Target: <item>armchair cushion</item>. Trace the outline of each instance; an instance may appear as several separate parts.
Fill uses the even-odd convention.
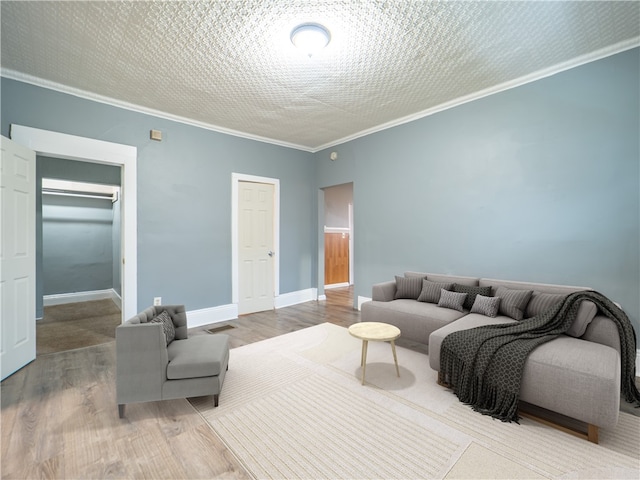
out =
[[[227,364],[229,351],[228,345],[229,339],[228,335],[218,334],[214,335],[203,334],[193,336],[185,341],[176,340],[167,347],[169,362],[167,368],[167,379],[171,380],[215,376],[220,374]]]

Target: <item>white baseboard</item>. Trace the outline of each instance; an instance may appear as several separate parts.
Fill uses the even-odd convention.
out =
[[[43,296],[43,306],[49,306],[88,301],[107,299],[111,299],[117,303],[113,296],[120,298],[113,289],[106,289],[104,290],[90,291],[59,294],[47,295]]]
[[[112,296],[111,297],[112,301],[117,305],[120,310],[122,310],[122,299],[120,295],[113,289],[111,289]]]
[[[197,310],[187,311],[187,328],[192,328],[225,321],[238,318],[238,308],[236,304],[227,304],[229,305],[224,305]]]
[[[232,320],[238,318],[238,308],[237,304],[229,304],[197,310],[187,311],[188,328],[192,328]],[[310,301],[317,299],[317,288],[308,289],[281,295],[275,298],[275,307],[276,309]]]
[[[372,299],[368,297],[358,296],[358,299],[357,308],[359,312],[361,309],[362,304],[368,301],[371,301]]]
[[[317,299],[319,301],[326,301],[327,298],[326,295],[322,294],[324,295],[319,295]]]
[[[325,290],[327,289],[340,288],[344,287],[348,287],[350,286],[349,282],[342,282],[344,283],[339,283],[326,285],[324,286]]]
[[[317,288],[309,288],[309,289],[293,292],[282,294],[275,298],[275,308],[277,309],[281,308],[311,301],[318,299]]]

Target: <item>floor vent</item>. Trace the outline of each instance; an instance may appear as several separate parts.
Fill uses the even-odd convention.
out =
[[[222,325],[224,326],[220,326],[212,328],[205,330],[209,333],[214,334],[230,329],[236,328],[235,326],[231,325]]]

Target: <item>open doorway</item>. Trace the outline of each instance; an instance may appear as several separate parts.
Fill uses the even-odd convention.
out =
[[[38,155],[106,165],[116,165],[121,167],[122,230],[121,235],[122,285],[122,319],[129,318],[135,315],[138,309],[137,300],[137,147],[50,131],[12,124],[10,129],[11,139],[33,151]]]
[[[38,189],[36,239],[36,275],[37,293],[36,354],[41,355],[106,343],[115,340],[115,327],[121,323],[121,212],[120,189],[121,167],[37,156],[36,180]]]
[[[354,280],[353,265],[354,251],[353,236],[353,182],[324,188],[324,220],[323,225],[324,247],[324,287],[327,297],[333,293],[345,295],[352,291]]]

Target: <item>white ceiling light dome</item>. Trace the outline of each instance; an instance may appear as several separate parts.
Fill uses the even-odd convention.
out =
[[[318,52],[329,44],[331,37],[329,30],[319,23],[304,23],[294,28],[291,33],[291,41],[295,46],[303,51],[310,56]]]

